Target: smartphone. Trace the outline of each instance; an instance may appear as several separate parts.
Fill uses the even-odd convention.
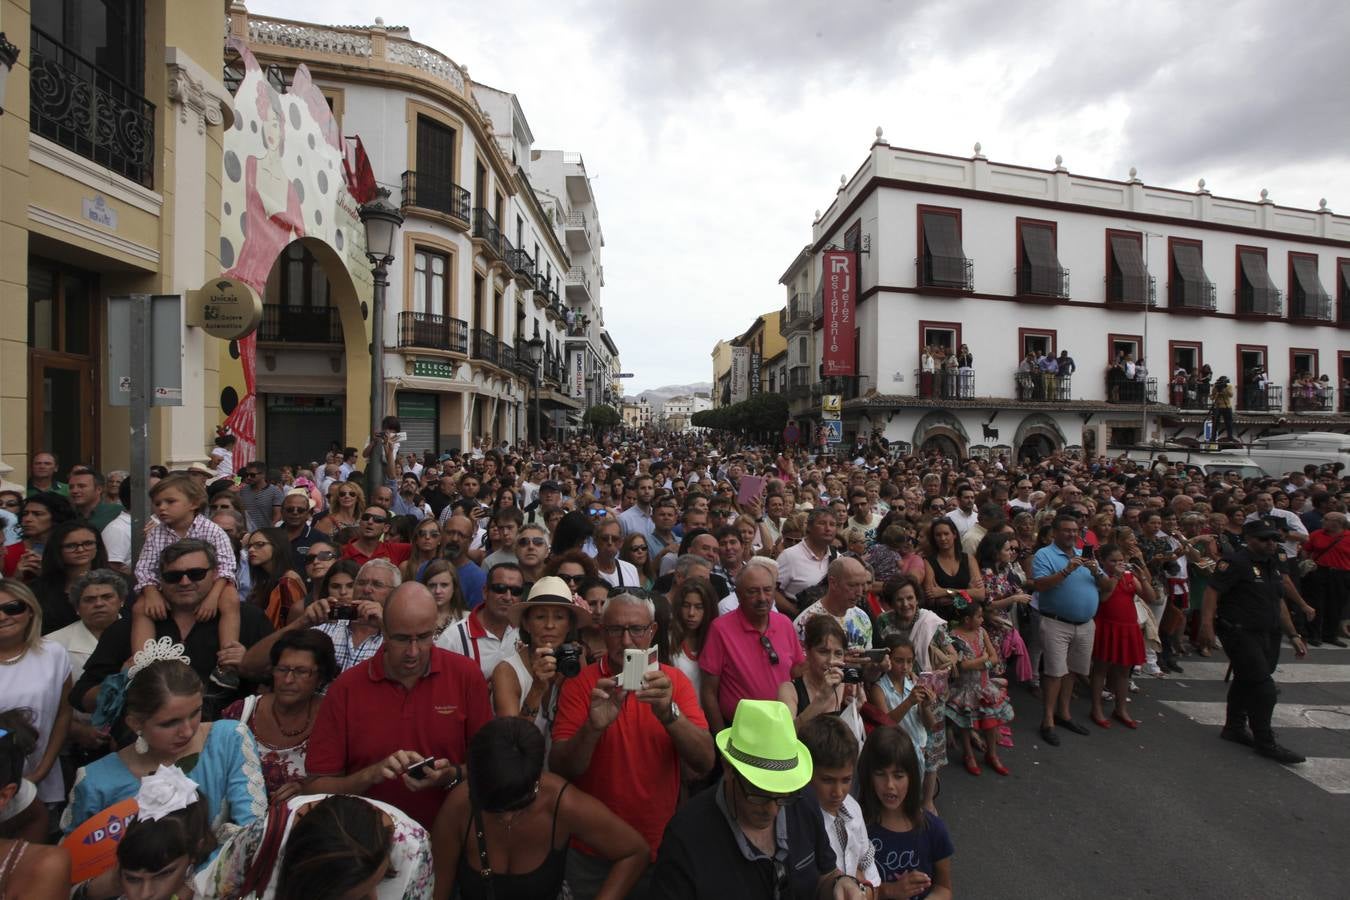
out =
[[[620,687],[629,691],[641,690],[643,686],[643,677],[647,671],[656,671],[658,667],[658,649],[654,646],[646,649],[625,649],[624,654],[624,668],[620,678]]]
[[[428,758],[410,766],[405,770],[405,774],[411,778],[420,780],[426,777],[435,761],[435,758]]]
[[[1090,560],[1095,558],[1095,549],[1093,545],[1089,544],[1084,544],[1081,555],[1084,560]]]
[[[408,435],[407,432],[399,432],[392,435],[391,440],[396,443],[406,443],[408,439]]]
[[[878,648],[876,649],[868,649],[861,651],[862,655],[871,662],[880,663],[889,656],[889,651],[884,648]]]
[[[946,672],[926,672],[918,675],[918,682],[926,687],[933,693],[935,697],[941,697],[946,694],[949,682],[948,676]]]

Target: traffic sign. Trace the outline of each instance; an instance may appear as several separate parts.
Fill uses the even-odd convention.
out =
[[[827,419],[839,419],[842,409],[842,395],[834,394],[822,395],[822,416]]]
[[[841,444],[843,436],[842,421],[837,419],[831,420],[828,419],[823,421],[826,430],[826,444]]]

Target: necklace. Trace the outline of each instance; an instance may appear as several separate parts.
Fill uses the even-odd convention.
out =
[[[15,656],[6,659],[0,660],[0,665],[14,665],[20,662],[26,655],[28,651],[26,647]]]
[[[313,697],[307,703],[306,723],[298,729],[290,731],[285,728],[277,711],[275,699],[271,705],[271,711],[272,717],[276,726],[282,735],[289,738],[293,738],[302,734],[312,726],[313,722]]]

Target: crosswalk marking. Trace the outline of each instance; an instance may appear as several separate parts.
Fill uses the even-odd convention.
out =
[[[1314,705],[1277,703],[1271,722],[1274,728],[1301,728],[1316,727],[1335,730],[1350,730],[1350,705]],[[1162,704],[1202,725],[1211,726],[1222,726],[1226,720],[1226,702],[1205,702],[1162,700]]]
[[[1293,772],[1326,792],[1336,794],[1350,794],[1350,759],[1327,757],[1312,757],[1302,764],[1288,766],[1289,771]]]
[[[1343,683],[1350,682],[1350,665],[1317,665],[1302,663],[1279,664],[1273,676],[1277,683],[1321,683],[1326,682]],[[1228,668],[1228,663],[1224,661],[1209,661],[1185,660],[1184,673],[1167,676],[1166,683],[1183,683],[1189,680],[1198,681],[1222,681]]]

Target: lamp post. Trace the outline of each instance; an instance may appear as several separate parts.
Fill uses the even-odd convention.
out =
[[[525,342],[525,346],[529,360],[532,366],[532,382],[534,389],[534,420],[535,442],[536,446],[541,445],[542,441],[540,404],[540,367],[542,362],[544,343],[538,332],[537,323],[534,336]]]
[[[372,435],[382,432],[385,413],[383,367],[384,356],[383,329],[387,283],[387,268],[394,258],[394,247],[398,231],[404,220],[398,209],[388,202],[390,193],[387,188],[377,187],[375,198],[360,207],[360,217],[366,232],[367,256],[372,265],[374,282],[371,357],[371,421]],[[373,497],[376,490],[384,480],[385,444],[382,440],[372,447],[367,473],[368,497]]]

